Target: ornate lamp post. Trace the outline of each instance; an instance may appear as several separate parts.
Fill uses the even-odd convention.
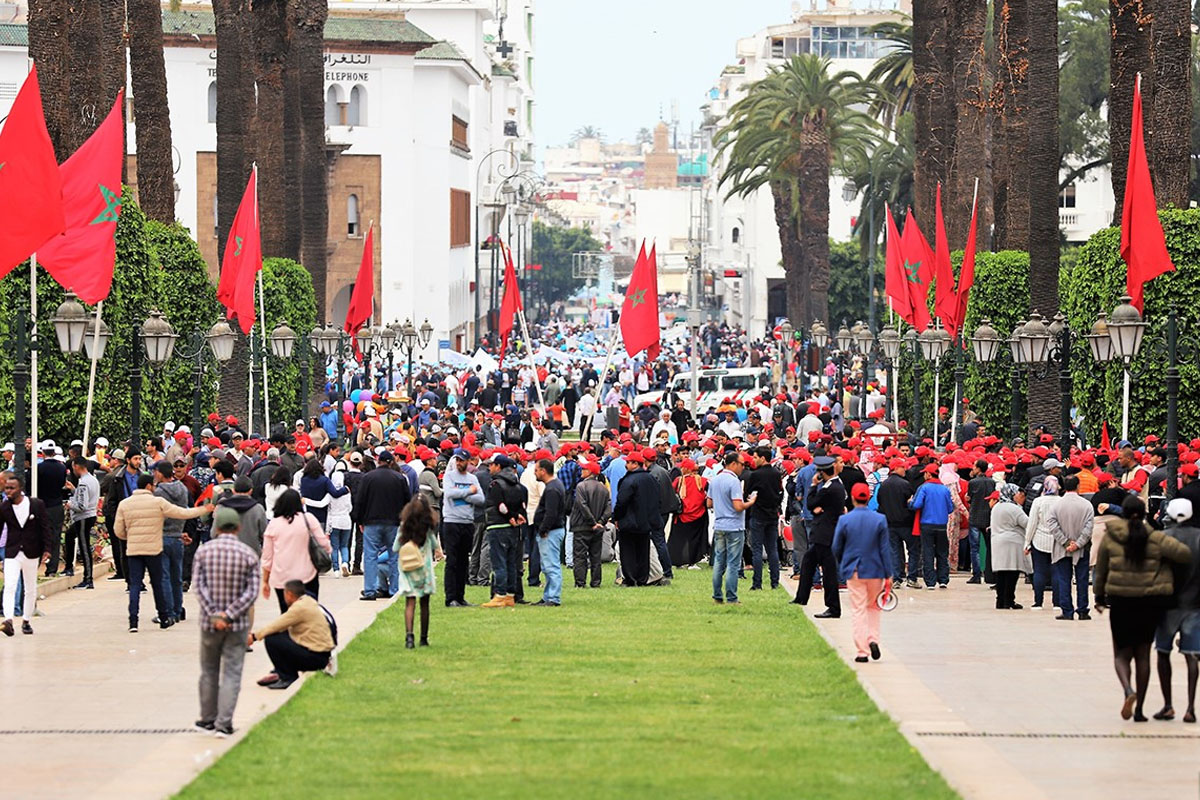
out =
[[[899,422],[899,394],[897,385],[899,356],[903,345],[901,337],[895,326],[890,323],[879,332],[878,343],[885,361],[885,367],[888,371],[888,390],[893,394],[892,403],[885,403],[885,412],[888,418],[895,422]]]
[[[427,347],[432,338],[433,328],[426,318],[419,329],[415,328],[410,319],[406,319],[402,326],[400,326],[398,341],[401,352],[405,354],[407,362],[407,376],[406,380],[407,392],[410,399],[413,395],[412,382],[412,369],[414,353],[418,350],[422,350]]]
[[[938,408],[940,401],[940,366],[941,360],[952,344],[949,335],[940,325],[940,321],[935,321],[933,327],[928,328],[919,337],[920,346],[925,359],[932,363],[935,375],[935,384],[933,410],[934,420],[933,435],[934,445],[938,442],[940,421],[938,413]]]
[[[206,356],[210,353],[219,367],[227,363],[232,357],[236,336],[227,322],[220,320],[206,331],[195,330],[191,333],[183,347],[173,353],[184,359],[192,362],[193,370],[193,405],[192,409],[193,431],[197,437],[202,426],[201,394]],[[163,324],[169,324],[163,319]]]
[[[1129,440],[1129,400],[1131,377],[1131,363],[1140,351],[1146,326],[1141,314],[1132,304],[1130,296],[1124,295],[1108,317],[1102,312],[1092,328],[1091,335],[1087,337],[1093,358],[1099,364],[1107,364],[1116,359],[1121,363],[1123,372],[1122,418],[1121,440]],[[1107,343],[1102,340],[1106,334],[1108,339]]]
[[[1070,414],[1072,386],[1073,382],[1070,373],[1071,330],[1064,316],[1059,313],[1048,327],[1042,317],[1037,311],[1032,311],[1029,319],[1018,331],[1014,331],[1019,362],[1027,368],[1031,376],[1046,377],[1050,375],[1053,368],[1058,367],[1060,382],[1060,403],[1061,445],[1065,453],[1069,453],[1072,440]]]
[[[912,424],[911,431],[919,438],[922,427],[921,422],[921,416],[922,404],[920,399],[921,379],[920,375],[922,358],[922,350],[920,342],[920,338],[915,329],[909,328],[902,337],[904,346],[912,357],[913,365],[913,384],[911,416]]]
[[[829,332],[823,323],[819,321],[815,321],[810,325],[809,338],[813,347],[816,351],[818,364],[817,371],[819,384],[823,384],[823,372],[820,365],[820,353],[827,345],[829,341]],[[802,355],[805,353],[802,348]],[[804,388],[802,380],[802,389]]]
[[[843,405],[843,418],[846,412],[843,401],[844,395],[844,379],[843,370],[847,354],[853,345],[855,340],[852,332],[844,322],[833,338],[836,346],[835,363],[837,368],[836,385],[836,401],[839,405]]]
[[[780,343],[781,377],[782,386],[786,389],[789,363],[789,357],[794,331],[793,327],[789,320],[785,319],[779,324],[781,338]]]

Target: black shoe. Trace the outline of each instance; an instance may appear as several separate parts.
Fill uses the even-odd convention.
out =
[[[540,587],[541,585],[540,581],[530,581],[532,582],[528,582],[528,586],[531,587]]]
[[[194,724],[195,729],[201,732],[212,734],[215,730],[215,723],[212,721],[197,720]]]
[[[761,591],[762,589],[761,585],[757,586],[752,586],[750,587],[750,591]]]
[[[181,622],[186,620],[186,609],[181,609],[178,617],[176,621]]]
[[[868,663],[868,656],[856,656],[854,661],[858,663]]]
[[[514,603],[520,605],[529,605],[532,603],[522,598],[520,599],[514,599]]]
[[[429,642],[427,638],[423,636],[419,641],[419,647],[429,647]]]
[[[75,573],[73,570],[66,570],[57,574],[61,577],[73,577]]]
[[[406,634],[405,647],[407,649],[415,649],[415,644],[414,635],[410,633],[411,634]]]
[[[1085,610],[1078,612],[1077,619],[1081,621],[1086,621],[1091,619],[1090,612]]]
[[[360,595],[359,599],[363,601],[374,601],[378,599],[377,593],[373,592],[367,592],[363,591]]]
[[[354,567],[351,572],[351,576],[361,576],[364,574],[361,567]]]
[[[967,584],[981,584],[982,580],[980,576],[974,576],[966,581]]]
[[[28,635],[32,635],[34,632],[32,627],[29,621],[23,621],[21,630],[23,634]]]
[[[234,729],[230,726],[222,726],[218,727],[215,727],[213,733],[218,738],[226,738],[233,735]]]
[[[1060,620],[1073,621],[1074,619],[1074,615],[1069,615],[1061,613],[1055,617],[1056,620]]]
[[[287,680],[281,679],[269,685],[266,688],[274,690],[280,690],[287,689],[295,680]]]
[[[11,620],[6,619],[0,625],[0,632],[9,637],[14,636],[14,628]]]
[[[190,590],[190,581],[184,580],[181,585],[182,592],[186,595]]]
[[[545,606],[550,604],[546,600],[541,599],[531,604],[531,605],[536,606]]]
[[[1035,609],[1039,609],[1043,608],[1043,604],[1041,603],[1035,603],[1031,605],[1031,608]]]
[[[588,588],[586,584],[577,583],[574,585],[576,589],[583,589]]]
[[[827,619],[833,619],[840,618],[840,612],[834,612],[828,609],[824,611],[814,615],[814,618]]]
[[[123,575],[114,574],[107,577],[106,580],[111,581],[127,581],[126,577]]]
[[[90,579],[86,579],[81,582],[71,587],[72,590],[77,589],[94,589],[94,582]]]
[[[160,629],[166,629],[173,626],[175,622],[174,618],[169,617],[159,622]]]
[[[870,654],[872,659],[877,660],[881,659],[881,652],[878,644],[872,641],[869,645]]]
[[[1009,606],[1009,609],[1015,610],[1019,610],[1023,609],[1023,605],[1022,605],[1018,603],[1014,603]]]
[[[151,620],[152,624],[159,624],[161,619],[157,615],[151,618],[153,619]]]

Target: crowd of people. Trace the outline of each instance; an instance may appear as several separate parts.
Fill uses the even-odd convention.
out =
[[[406,648],[429,646],[431,598],[439,594],[446,608],[467,608],[466,586],[490,586],[485,608],[563,605],[567,579],[577,591],[602,587],[606,563],[622,588],[670,584],[676,570],[712,569],[712,603],[738,605],[741,581],[749,575],[749,591],[779,590],[786,569],[799,584],[793,601],[804,606],[820,590],[826,619],[842,616],[841,589],[847,591],[858,661],[882,658],[879,611],[900,591],[947,589],[953,578],[994,592],[997,611],[1046,607],[1047,588],[1058,621],[1090,620],[1092,610],[1110,610],[1116,668],[1124,693],[1122,716],[1142,720],[1154,639],[1167,702],[1156,718],[1172,719],[1169,655],[1176,639],[1194,678],[1200,649],[1200,530],[1191,526],[1193,504],[1200,500],[1200,440],[1181,445],[1177,498],[1166,504],[1166,452],[1155,436],[1105,449],[1065,448],[1044,426],[1035,428],[1032,441],[1005,442],[971,414],[944,445],[886,421],[882,402],[847,406],[819,376],[806,388],[785,383],[694,416],[685,400],[669,390],[613,426],[584,424],[587,439],[569,441],[564,433],[594,408],[583,400],[613,394],[627,404],[626,381],[670,387],[671,368],[622,363],[603,376],[584,359],[571,366],[535,368],[526,363],[479,374],[470,367],[421,369],[412,394],[333,382],[317,416],[258,436],[230,416],[211,415],[200,432],[166,422],[160,435],[110,448],[107,440],[40,443],[27,469],[38,471],[37,497],[26,497],[24,472],[10,463],[0,515],[5,576],[1,633],[32,632],[37,574],[82,574],[76,590],[94,589],[94,563],[110,557],[114,579],[128,586],[128,630],[137,633],[147,573],[160,629],[185,621],[184,592],[196,594],[201,632],[201,728],[228,735],[246,648],[263,641],[274,668],[259,684],[284,690],[304,671],[335,670],[336,621],[319,602],[322,580],[362,579],[361,600],[405,597]],[[255,598],[270,599],[273,589],[281,616],[255,628]],[[1194,679],[1184,720],[1194,722]],[[866,398],[884,397],[886,387],[871,385]],[[433,566],[445,559],[440,588]]]

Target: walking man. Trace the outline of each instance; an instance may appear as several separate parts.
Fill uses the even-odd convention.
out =
[[[239,539],[240,520],[237,510],[223,505],[214,514],[212,529],[214,538],[200,546],[194,557],[192,587],[198,598],[201,631],[199,692],[200,716],[195,725],[199,730],[211,732],[221,739],[233,733],[232,720],[240,689],[242,668],[247,647],[247,631],[251,624],[249,614],[258,594],[261,580],[258,555]]]
[[[745,509],[754,505],[757,498],[753,496],[743,501],[741,475],[744,466],[741,457],[737,452],[731,450],[724,455],[724,469],[709,481],[708,502],[714,513],[714,525],[712,555],[713,573],[713,599],[716,604],[739,604],[737,593],[738,577],[745,537]]]
[[[4,577],[3,604],[4,620],[0,627],[0,631],[10,637],[14,635],[13,621],[18,582],[23,580],[22,630],[23,634],[32,634],[31,620],[34,614],[37,595],[37,570],[49,560],[53,546],[51,525],[45,504],[40,499],[27,497],[24,493],[24,480],[11,474],[6,481],[5,492],[8,502],[0,506],[0,544],[4,545]]]
[[[832,546],[837,522],[845,510],[846,492],[836,473],[838,460],[830,456],[819,456],[813,459],[817,471],[813,478],[813,488],[810,492],[808,503],[813,515],[813,522],[810,529],[809,546],[802,561],[799,587],[794,602],[806,606],[812,590],[815,572],[819,565],[822,572],[822,583],[826,610],[813,616],[817,618],[840,618],[841,612],[837,561],[833,554]]]
[[[872,494],[870,488],[864,482],[852,486],[851,492],[854,508],[840,518],[836,527],[833,550],[839,564],[839,572],[846,580],[850,599],[854,641],[856,649],[856,662],[866,662],[869,656],[877,661],[880,657],[880,610],[875,599],[890,583],[892,576],[891,548],[886,518],[881,514],[866,507]]]

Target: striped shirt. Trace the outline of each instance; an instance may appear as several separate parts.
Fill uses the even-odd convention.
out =
[[[235,535],[219,535],[199,547],[194,558],[192,585],[198,597],[201,613],[201,624],[204,630],[213,632],[212,617],[222,615],[229,620],[233,631],[248,630],[250,626],[248,611],[253,606],[261,585],[260,563],[258,555]]]

